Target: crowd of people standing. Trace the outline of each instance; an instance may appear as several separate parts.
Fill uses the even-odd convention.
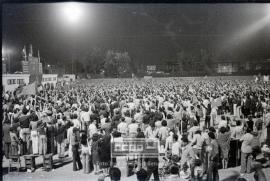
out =
[[[43,89],[35,95],[26,95],[18,97],[15,92],[3,92],[3,145],[5,157],[31,154],[36,155],[57,154],[60,159],[67,155],[73,159],[73,171],[82,170],[86,173],[93,171],[96,175],[103,173],[118,173],[116,160],[111,157],[111,139],[122,137],[153,139],[158,139],[160,144],[160,152],[165,152],[165,157],[174,163],[170,166],[170,180],[176,180],[180,178],[185,180],[196,179],[219,180],[218,169],[224,169],[231,165],[229,153],[235,153],[236,167],[240,162],[242,175],[252,172],[252,163],[257,160],[257,155],[263,155],[263,166],[269,166],[270,142],[270,83],[256,82],[249,80],[223,80],[219,79],[213,80],[204,79],[198,80],[184,80],[180,78],[168,78],[164,79],[141,80],[131,79],[121,79],[81,81],[66,87],[60,86],[53,89]],[[155,181],[160,179],[159,167],[160,158],[147,158],[137,167],[137,174],[138,180],[149,180],[153,173]]]

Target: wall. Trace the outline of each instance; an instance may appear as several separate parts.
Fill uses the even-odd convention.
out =
[[[52,85],[55,87],[58,80],[58,75],[56,74],[43,74],[42,77],[42,79],[41,83],[44,87],[45,83],[47,85],[53,86]]]
[[[30,74],[2,74],[2,82],[3,90],[6,91],[12,91],[12,92],[17,88],[18,88],[21,83],[21,85],[25,84],[28,85],[29,83]],[[19,81],[19,79],[23,79],[23,83],[22,81]],[[13,80],[11,81],[10,81],[8,80]],[[14,80],[16,81],[12,81]]]

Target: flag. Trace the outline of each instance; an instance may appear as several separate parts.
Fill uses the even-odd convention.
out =
[[[26,48],[25,45],[22,51],[22,54],[25,61],[27,56],[26,49]]]
[[[38,85],[37,91],[39,92],[43,91],[43,86],[41,84],[39,87]]]
[[[18,96],[27,95],[35,95],[36,93],[36,82],[32,82],[34,83],[27,85],[22,88],[21,92],[17,94]]]

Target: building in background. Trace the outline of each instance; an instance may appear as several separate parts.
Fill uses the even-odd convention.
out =
[[[58,75],[56,74],[43,74],[42,77],[41,84],[46,88],[55,88],[58,80]]]
[[[36,81],[35,80],[39,82],[39,80],[42,74],[43,74],[43,70],[42,63],[40,61],[40,55],[38,50],[38,56],[36,57],[33,56],[33,48],[31,44],[30,47],[30,48],[28,56],[27,57],[26,49],[24,46],[23,53],[23,60],[21,61],[22,65],[22,72],[25,74],[30,74],[30,82]]]
[[[76,75],[74,74],[62,74],[64,75],[60,77],[59,75],[58,80],[59,85],[63,85],[61,86],[66,85],[67,85],[71,82],[75,81],[76,79]]]
[[[150,74],[157,72],[156,71],[156,65],[147,65],[146,70],[147,68],[147,73]]]
[[[28,85],[29,83],[30,78],[30,74],[2,74],[2,81],[3,91],[10,91],[12,92],[21,85]]]

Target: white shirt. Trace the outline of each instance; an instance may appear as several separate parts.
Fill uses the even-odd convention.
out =
[[[90,112],[86,112],[82,111],[81,114],[81,120],[85,122],[91,121],[90,120]]]
[[[118,127],[118,132],[123,133],[121,134],[126,134],[128,130],[128,126],[126,122],[121,122],[121,124],[120,122],[118,126],[117,129]]]
[[[73,119],[74,128],[75,127],[79,129],[81,128],[81,124],[79,120],[77,119]]]
[[[220,127],[225,127],[226,129],[227,125],[227,121],[225,120],[221,120],[218,125],[218,129],[222,128]]]
[[[129,133],[137,133],[138,124],[135,123],[131,123],[128,127]]]
[[[181,146],[179,142],[176,142],[172,143],[172,155],[175,155],[180,156],[180,152]]]
[[[90,138],[91,138],[93,134],[98,132],[95,124],[91,123],[93,124],[90,124],[88,129]]]
[[[107,118],[102,118],[100,121],[102,127],[105,123],[106,119]]]
[[[148,126],[145,131],[145,134],[146,138],[155,138],[156,136],[156,130],[154,129],[153,131],[151,126]]]
[[[73,127],[69,127],[71,128],[68,128],[67,133],[67,139],[69,144],[71,145],[71,136],[73,131]]]

